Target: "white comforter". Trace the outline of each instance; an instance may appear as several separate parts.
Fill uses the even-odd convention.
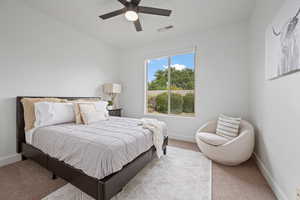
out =
[[[32,145],[49,155],[62,161],[78,169],[82,170],[88,175],[96,178],[101,179],[109,175],[122,169],[122,167],[133,160],[142,153],[150,149],[153,144],[153,133],[148,129],[143,128],[140,124],[141,121],[137,119],[111,117],[106,121],[102,121],[94,124],[88,125],[65,124],[40,128],[36,129],[33,133],[32,138]],[[166,134],[166,129],[164,129],[164,134]]]
[[[156,148],[156,152],[159,159],[163,154],[163,151],[161,147],[163,146],[164,139],[164,135],[163,132],[165,127],[165,123],[160,121],[156,119],[146,118],[142,118],[141,121],[143,128],[149,129],[153,134],[153,143]]]

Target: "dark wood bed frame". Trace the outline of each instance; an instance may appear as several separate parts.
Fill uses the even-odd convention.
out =
[[[35,161],[53,173],[53,179],[55,179],[56,175],[64,179],[84,192],[97,200],[108,200],[110,199],[122,190],[122,189],[128,182],[156,156],[156,150],[154,146],[151,147],[151,149],[145,152],[140,155],[134,160],[123,167],[123,169],[100,180],[89,176],[85,174],[82,170],[77,169],[44,153],[38,149],[29,144],[26,144],[24,127],[25,127],[23,106],[21,102],[22,98],[45,98],[43,97],[29,97],[21,96],[16,98],[17,116],[16,120],[17,124],[17,129],[16,133],[17,141],[17,152],[22,155],[22,160],[31,159]],[[96,97],[52,97],[57,98],[72,100],[81,99],[90,99]],[[164,140],[163,150],[165,155],[167,150],[168,140],[168,136]]]

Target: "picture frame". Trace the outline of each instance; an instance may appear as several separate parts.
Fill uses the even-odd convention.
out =
[[[274,17],[272,23],[268,27],[266,31],[266,79],[271,80],[275,79],[300,71],[300,6],[300,1],[290,0],[285,3]]]

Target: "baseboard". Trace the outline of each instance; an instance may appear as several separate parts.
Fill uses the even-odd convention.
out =
[[[255,159],[258,166],[262,174],[265,178],[269,184],[274,193],[278,200],[288,200],[287,196],[280,187],[277,182],[276,182],[271,174],[262,161],[256,153],[254,153],[254,159]]]
[[[13,155],[12,155],[4,157],[0,157],[0,167],[14,163],[21,160],[21,155],[19,154],[15,154]]]
[[[185,136],[179,135],[170,134],[168,135],[170,139],[174,139],[182,141],[196,143],[195,139],[192,137]]]

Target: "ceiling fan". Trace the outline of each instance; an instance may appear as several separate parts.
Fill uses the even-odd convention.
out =
[[[170,10],[149,7],[139,6],[141,0],[117,0],[126,7],[123,8],[100,16],[98,16],[104,20],[107,19],[123,14],[125,14],[126,19],[133,22],[137,32],[142,31],[142,27],[140,22],[138,13],[150,14],[155,15],[166,16],[170,16],[172,11]]]

